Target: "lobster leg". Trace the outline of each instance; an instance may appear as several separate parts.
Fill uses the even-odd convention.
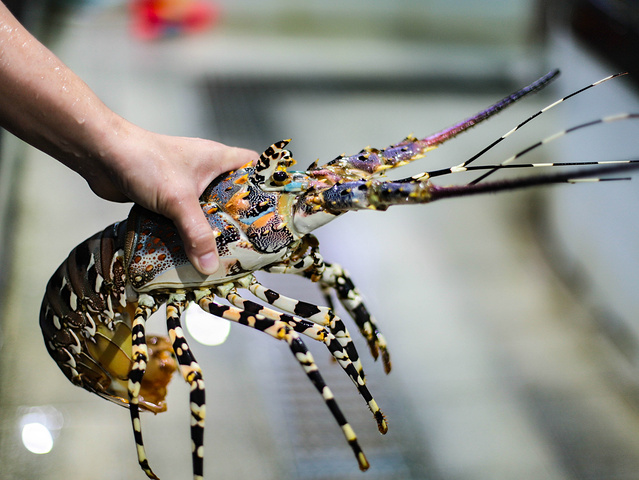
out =
[[[140,466],[149,478],[158,480],[158,478],[151,469],[147,458],[143,442],[139,412],[139,396],[142,379],[145,373],[148,359],[148,350],[146,342],[145,329],[145,324],[152,311],[155,302],[149,295],[141,295],[139,299],[132,325],[132,358],[134,362],[128,377],[128,384],[129,406],[135,441],[137,449],[138,461]]]
[[[359,356],[351,337],[342,320],[335,314],[331,308],[316,305],[287,297],[265,287],[251,274],[250,281],[247,287],[250,292],[258,298],[284,311],[288,312],[329,328],[331,333],[336,337],[339,342],[346,350],[351,360],[356,367],[361,376],[364,377],[363,370]]]
[[[304,370],[307,376],[322,396],[327,406],[340,427],[347,441],[355,454],[360,470],[366,471],[370,466],[360,446],[355,433],[343,414],[336,401],[333,394],[322,378],[311,354],[297,333],[284,322],[267,319],[264,315],[252,313],[233,306],[221,305],[214,301],[210,293],[201,291],[196,294],[196,300],[202,309],[216,316],[251,327],[268,334],[277,339],[286,341],[293,354]]]
[[[364,304],[361,296],[345,270],[337,264],[325,264],[326,267],[319,282],[324,292],[328,288],[335,290],[340,301],[345,308],[356,322],[362,334],[366,339],[372,354],[374,358],[378,358],[378,352],[381,352],[384,369],[387,374],[391,371],[391,364],[390,355],[387,349],[387,344],[384,337],[379,330],[374,319],[370,314]]]
[[[269,273],[280,274],[299,274],[304,272],[315,265],[314,260],[308,256],[300,260],[300,261],[293,264],[287,263],[280,263],[273,265],[268,266],[263,268],[263,270]]]
[[[180,322],[180,318],[185,308],[186,298],[185,294],[171,294],[166,305],[167,319],[167,327],[182,374],[185,380],[190,386],[192,456],[194,480],[203,480],[203,440],[205,416],[206,412],[205,405],[205,388],[201,370],[192,353],[185,338]]]
[[[385,434],[389,430],[384,416],[365,384],[365,380],[358,372],[345,349],[340,345],[335,336],[322,326],[290,315],[278,312],[241,297],[233,288],[226,295],[226,299],[232,304],[246,312],[256,315],[262,315],[267,319],[293,328],[293,330],[325,344],[333,356],[342,368],[349,376],[366,402],[377,422],[380,433]]]

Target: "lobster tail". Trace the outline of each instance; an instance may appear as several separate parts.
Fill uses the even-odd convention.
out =
[[[111,282],[111,275],[106,275],[101,261],[102,255],[102,238],[112,230],[112,225],[104,231],[93,236],[74,248],[49,281],[40,311],[40,325],[48,351],[57,362],[64,374],[76,385],[104,385],[110,383],[104,370],[85,354],[87,343],[86,338],[93,338],[97,331],[97,323],[92,313],[101,311],[106,306],[108,295],[104,295],[105,282]],[[106,251],[113,242],[106,240],[104,243]]]
[[[96,335],[100,321],[96,316],[96,312],[111,311],[111,323],[114,316],[112,305],[117,296],[116,292],[123,293],[124,285],[116,280],[120,275],[113,276],[111,270],[121,270],[116,263],[105,268],[106,258],[113,259],[116,248],[114,230],[116,226],[112,225],[101,232],[91,237],[73,249],[67,258],[59,267],[48,283],[40,314],[40,324],[48,351],[57,362],[64,374],[74,383],[84,387],[94,385],[106,388],[111,382],[106,369],[86,353],[90,344],[97,344]]]
[[[127,378],[132,365],[131,352],[131,322],[133,306],[127,299],[125,266],[123,253],[125,237],[126,221],[110,226],[86,240],[74,248],[49,281],[40,311],[40,325],[47,350],[65,375],[73,383],[121,405],[128,405]],[[166,410],[164,399],[153,395],[147,395],[149,400],[140,404],[145,409],[157,412]],[[161,339],[153,339],[158,355],[162,355]]]

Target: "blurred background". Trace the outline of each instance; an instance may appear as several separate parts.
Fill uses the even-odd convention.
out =
[[[635,291],[639,278],[639,188],[636,180],[544,188],[536,191],[451,200],[428,206],[352,213],[317,231],[325,259],[346,266],[389,341],[394,370],[386,377],[357,338],[371,390],[389,420],[389,434],[381,438],[363,401],[323,347],[308,343],[323,374],[358,435],[373,467],[361,474],[332,417],[286,347],[263,334],[233,324],[225,342],[213,347],[192,327],[189,341],[204,371],[207,388],[206,479],[470,479],[639,479],[639,300]],[[302,169],[317,158],[325,161],[368,145],[384,147],[413,133],[421,138],[467,117],[556,67],[563,73],[550,87],[436,151],[398,175],[458,164],[547,104],[612,73],[637,70],[639,11],[632,0],[571,1],[495,0],[486,2],[429,0],[228,0],[222,1],[26,0],[7,2],[29,29],[82,77],[113,110],[142,127],[167,134],[204,137],[261,151],[279,138],[293,138],[290,148]],[[46,353],[38,326],[38,313],[46,282],[74,246],[110,223],[125,218],[131,206],[108,203],[94,196],[81,177],[2,131],[0,173],[0,479],[141,479],[127,411],[71,385]],[[484,163],[496,163],[558,130],[605,115],[638,110],[637,73],[596,87],[547,113],[487,154]],[[191,479],[188,388],[178,377],[172,383],[167,414],[142,416],[143,430],[151,465],[162,479]],[[568,136],[525,157],[535,162],[605,160],[637,157],[639,125],[625,122],[600,126]],[[264,284],[291,297],[322,303],[318,290],[304,279],[262,275]],[[149,322],[150,331],[164,331],[162,318]],[[459,176],[443,183],[463,183],[473,177]]]

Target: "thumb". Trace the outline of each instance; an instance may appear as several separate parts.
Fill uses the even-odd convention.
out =
[[[186,255],[197,270],[206,275],[212,275],[219,267],[219,259],[216,244],[214,231],[208,222],[196,198],[190,201],[184,200],[181,211],[176,213],[176,217],[172,218],[183,241]]]

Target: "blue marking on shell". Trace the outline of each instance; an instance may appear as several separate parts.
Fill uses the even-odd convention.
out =
[[[239,218],[239,221],[246,225],[250,225],[265,215],[275,211],[275,206],[273,206],[268,209],[255,216],[251,216],[247,217]]]

